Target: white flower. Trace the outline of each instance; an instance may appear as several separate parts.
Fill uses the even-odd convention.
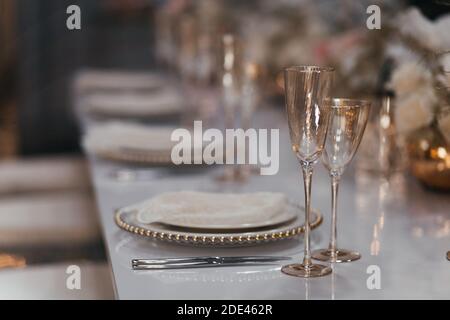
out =
[[[406,95],[408,95],[424,88],[428,88],[432,86],[432,75],[430,71],[421,65],[417,63],[412,62],[408,62],[401,65],[393,72],[392,77],[390,82],[390,86],[395,92],[397,97],[401,99]]]
[[[450,39],[449,35],[450,25],[450,14],[444,15],[434,22],[431,21],[424,17],[418,9],[413,7],[409,9],[404,13],[399,16],[397,23],[398,28],[403,35],[411,37],[427,48],[433,51],[438,51],[447,50],[450,46]]]
[[[440,46],[441,50],[449,50],[450,48],[450,38],[449,34],[450,28],[450,14],[448,14],[441,17],[434,23],[435,29],[441,42]]]
[[[417,61],[420,59],[420,55],[416,52],[407,47],[402,43],[398,41],[394,41],[390,40],[389,41],[386,46],[386,50],[385,51],[387,56],[393,58],[396,62],[413,61]]]
[[[432,88],[423,88],[419,90],[403,96],[397,100],[397,105],[395,109],[395,119],[399,133],[406,134],[417,129],[430,125],[434,117],[434,106],[437,101],[437,98]]]
[[[397,22],[398,27],[400,31],[403,35],[411,37],[420,43],[427,48],[433,51],[437,51],[443,49],[443,45],[444,45],[441,41],[441,37],[446,35],[439,31],[437,26],[421,14],[421,12],[415,7],[408,9],[405,13],[401,14]]]

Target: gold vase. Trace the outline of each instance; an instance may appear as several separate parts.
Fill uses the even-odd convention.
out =
[[[447,143],[442,135],[436,127],[432,126],[431,127],[420,129],[416,131],[408,137],[407,141],[409,160],[409,165],[411,173],[426,186],[436,190],[450,191],[450,147]]]

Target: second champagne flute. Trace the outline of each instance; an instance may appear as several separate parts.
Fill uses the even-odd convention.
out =
[[[310,235],[311,183],[313,167],[320,157],[323,149],[327,132],[330,110],[330,99],[329,95],[334,69],[311,66],[288,67],[285,71],[285,92],[286,106],[292,149],[300,162],[302,169],[304,182],[305,200],[305,245],[303,262],[299,264],[293,264],[282,267],[282,272],[289,275],[306,278],[323,276],[331,273],[331,268],[325,265],[312,263],[310,249]]]
[[[331,107],[331,116],[325,145],[325,149],[322,156],[323,163],[330,173],[332,190],[332,210],[331,233],[331,238],[328,249],[321,249],[314,252],[312,257],[317,260],[335,262],[347,262],[356,260],[360,258],[360,254],[354,251],[337,248],[337,201],[339,180],[344,170],[354,156],[361,141],[368,119],[370,106],[370,102],[364,100],[346,99],[333,99]]]

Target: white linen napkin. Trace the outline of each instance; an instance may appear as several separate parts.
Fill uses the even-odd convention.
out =
[[[185,222],[189,222],[189,224],[196,224],[200,227],[212,224],[217,225],[232,225],[239,226],[245,224],[263,222],[270,220],[281,213],[285,212],[288,201],[287,197],[283,193],[262,192],[242,194],[233,194],[211,193],[192,191],[180,191],[161,194],[143,202],[124,208],[125,211],[137,210],[137,219],[143,223],[152,223],[156,222],[175,223],[179,224]]]
[[[147,116],[153,116],[173,114],[181,112],[183,104],[180,94],[174,90],[165,89],[150,93],[120,92],[108,93],[102,92],[87,94],[83,99],[81,103],[88,111],[111,115]]]
[[[119,151],[125,149],[135,149],[152,152],[167,152],[169,156],[172,148],[177,142],[170,141],[171,133],[177,128],[159,126],[151,127],[138,124],[123,122],[110,122],[105,124],[101,124],[91,127],[88,131],[83,140],[83,146],[88,152],[99,153],[115,151]]]
[[[75,89],[79,92],[98,90],[126,90],[153,89],[163,87],[167,80],[160,74],[148,72],[144,72],[125,70],[113,70],[89,69],[78,72],[78,73],[75,77],[74,83]]]

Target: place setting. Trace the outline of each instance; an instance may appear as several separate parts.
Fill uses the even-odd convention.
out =
[[[175,80],[160,73],[155,73],[124,70],[87,70],[81,72],[75,77],[73,87],[73,95],[80,113],[89,115],[90,118],[98,121],[102,120],[121,119],[142,122],[179,122],[183,112],[185,103]]]
[[[121,228],[129,232],[158,241],[163,241],[187,245],[221,247],[237,247],[261,244],[293,238],[304,232],[304,218],[298,213],[304,210],[297,205],[292,204],[285,195],[278,193],[265,192],[241,194],[226,194],[186,191],[161,194],[139,204],[122,208],[116,211],[115,222]],[[311,227],[316,228],[322,223],[321,213],[313,212]]]
[[[210,157],[204,152],[206,142],[182,144],[184,139],[190,141],[192,136],[194,136],[193,129],[188,127],[179,127],[172,125],[153,125],[151,126],[139,123],[127,121],[108,121],[88,128],[83,138],[82,145],[87,152],[101,158],[124,163],[144,166],[175,167],[180,164],[173,162],[173,149],[178,145],[181,149],[174,154],[178,156],[184,152],[194,155],[200,153],[202,156],[200,163],[195,163],[200,165],[211,162],[218,155],[214,154]],[[208,145],[219,152],[224,154],[223,146],[213,141]],[[182,163],[181,167],[189,166],[190,163]],[[177,131],[181,133],[174,137],[173,134]]]
[[[163,165],[168,166],[172,165],[171,156],[171,149],[175,143],[170,140],[171,133],[177,128],[173,126],[148,126],[132,122],[118,121],[110,121],[110,122],[99,124],[87,130],[83,140],[83,146],[88,152],[101,158],[129,163],[153,165]]]
[[[216,193],[200,191],[178,191],[158,194],[142,202],[117,209],[114,218],[116,225],[123,230],[141,237],[177,244],[199,247],[223,247],[230,248],[257,245],[303,237],[304,241],[304,255],[302,264],[289,264],[281,268],[282,272],[288,275],[307,278],[324,276],[332,272],[332,268],[328,265],[313,262],[313,259],[332,263],[349,262],[361,258],[359,253],[337,247],[337,199],[339,180],[345,169],[355,155],[368,120],[370,102],[363,100],[331,98],[330,94],[334,72],[333,68],[323,68],[315,66],[298,66],[286,68],[285,75],[286,109],[292,148],[303,171],[305,197],[304,206],[300,206],[284,194],[275,192],[229,193]],[[235,256],[168,257],[162,258],[137,257],[131,261],[131,267],[136,270],[148,270],[215,267],[239,265],[255,265],[275,262],[280,263],[292,258],[281,256]],[[321,160],[330,175],[332,211],[330,215],[331,225],[330,248],[311,252],[311,231],[321,225],[323,218],[322,214],[311,207],[311,187],[313,168]]]

